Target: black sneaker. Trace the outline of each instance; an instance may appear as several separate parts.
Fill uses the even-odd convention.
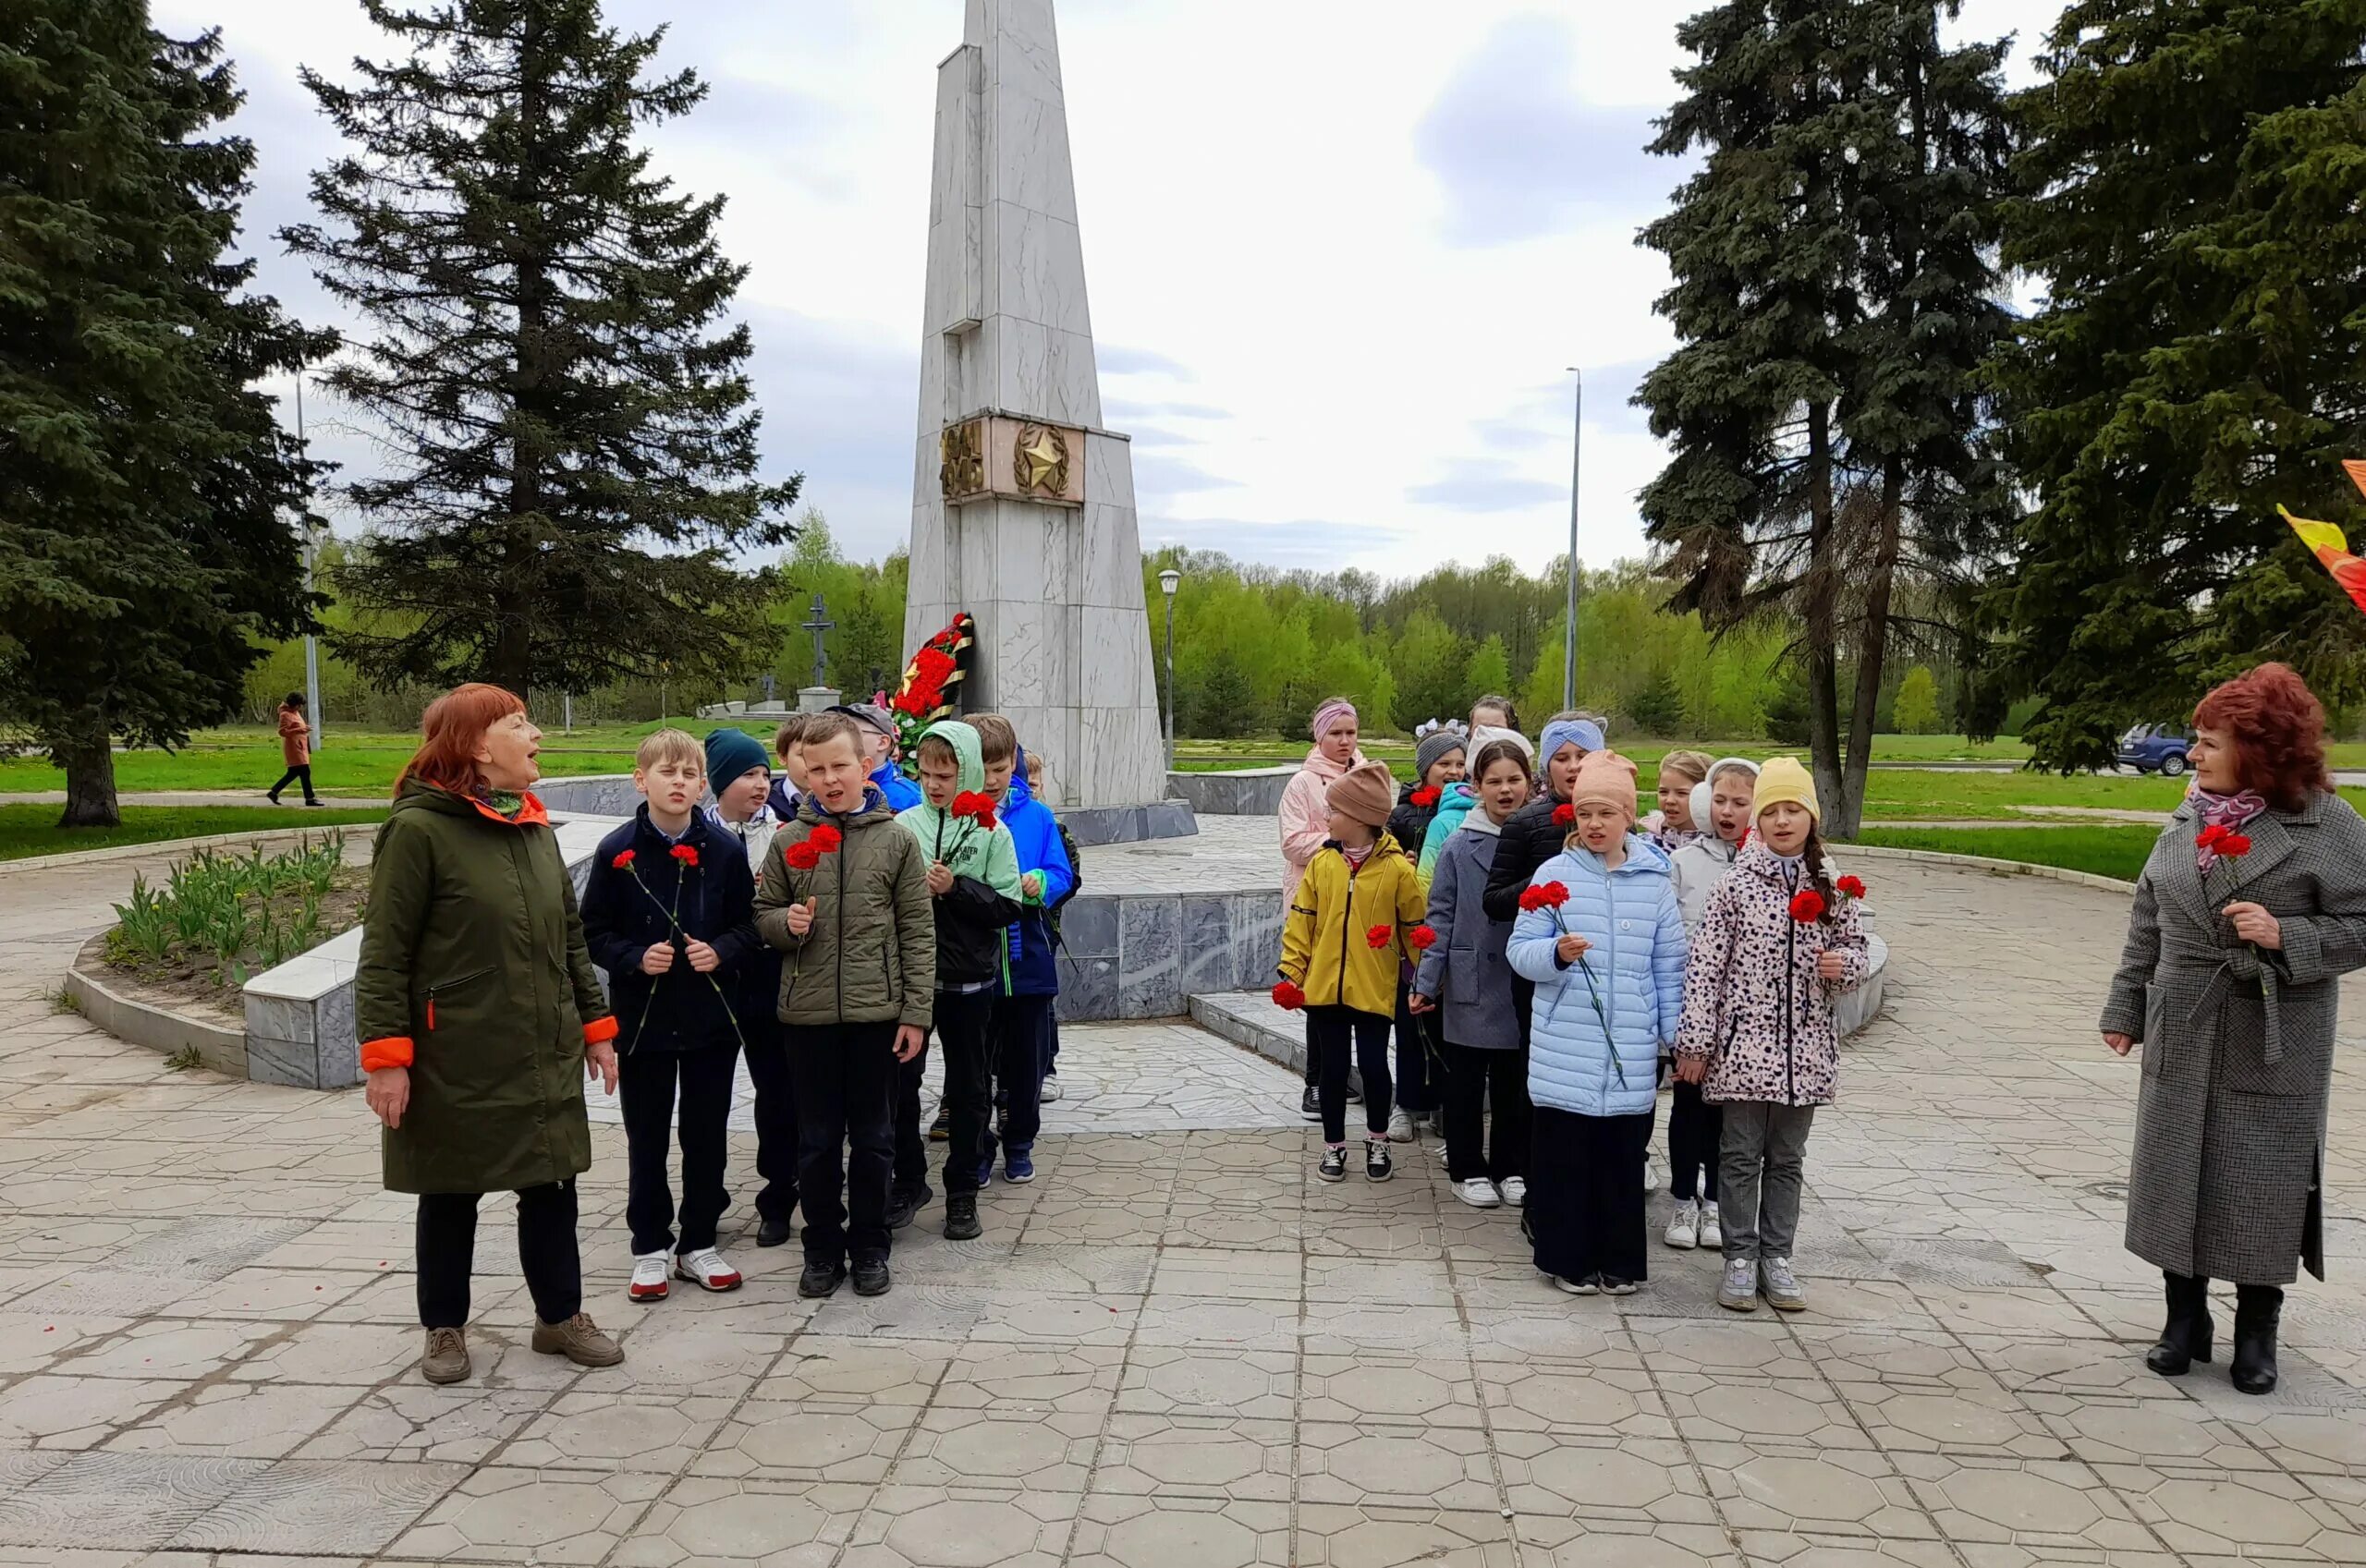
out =
[[[1310,1084],[1305,1087],[1301,1105],[1302,1114],[1307,1121],[1319,1121],[1322,1115],[1318,1088],[1315,1085]]]
[[[892,1282],[887,1259],[883,1255],[855,1258],[852,1268],[853,1283],[858,1295],[873,1296],[884,1294],[889,1290]]]
[[[765,1248],[777,1247],[790,1240],[792,1235],[791,1222],[786,1218],[761,1220],[756,1237],[757,1246]]]
[[[923,1186],[917,1189],[898,1188],[891,1192],[885,1218],[890,1230],[898,1230],[908,1227],[912,1223],[918,1210],[928,1204],[934,1196],[930,1188]]]
[[[1365,1171],[1368,1180],[1377,1182],[1389,1180],[1393,1173],[1393,1166],[1387,1141],[1384,1138],[1368,1138],[1366,1142]]]
[[[800,1275],[799,1288],[800,1296],[811,1298],[824,1298],[832,1295],[847,1276],[847,1270],[843,1263],[826,1263],[809,1260]]]
[[[982,1232],[978,1217],[976,1195],[970,1193],[948,1194],[943,1234],[947,1240],[965,1240],[977,1238]]]
[[[1327,1148],[1323,1153],[1317,1172],[1318,1179],[1327,1182],[1336,1183],[1344,1180],[1346,1169],[1347,1154],[1345,1148]]]
[[[932,1142],[945,1142],[949,1140],[949,1110],[941,1105],[928,1130],[927,1138]]]
[[[1614,1296],[1630,1295],[1636,1293],[1638,1286],[1635,1282],[1606,1273],[1600,1276],[1600,1286],[1603,1294]]]

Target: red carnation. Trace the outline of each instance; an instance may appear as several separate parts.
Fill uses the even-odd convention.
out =
[[[1420,808],[1429,808],[1436,806],[1441,799],[1442,790],[1434,787],[1425,787],[1412,791],[1409,797],[1410,805]]]
[[[2203,827],[2198,833],[2196,839],[2197,848],[2216,850],[2232,835],[2230,830],[2220,824],[2214,823]]]
[[[2218,842],[2216,847],[2219,855],[2226,857],[2238,857],[2248,854],[2252,846],[2252,842],[2249,835],[2228,832]]]
[[[798,842],[788,846],[784,851],[784,862],[792,869],[801,870],[811,870],[818,865],[821,853],[811,840]]]
[[[1536,890],[1540,896],[1541,906],[1556,909],[1566,905],[1569,898],[1569,893],[1565,883],[1553,881],[1540,885]]]
[[[1575,819],[1574,806],[1570,804],[1565,803],[1556,807],[1552,815],[1553,824],[1559,827],[1567,827],[1573,825]]]
[[[916,684],[923,683],[940,687],[944,679],[954,672],[957,663],[950,654],[933,647],[923,647],[915,657],[913,663]]]
[[[1419,951],[1425,951],[1433,946],[1437,939],[1437,934],[1433,928],[1425,923],[1412,928],[1407,934],[1407,940],[1410,946]]]
[[[823,823],[816,826],[811,830],[805,842],[813,847],[817,854],[833,852],[839,848],[843,839],[842,832],[834,825]]]
[[[1862,899],[1866,894],[1866,887],[1861,879],[1854,875],[1845,875],[1837,880],[1835,886],[1841,894],[1850,899]]]
[[[1305,994],[1299,986],[1284,979],[1272,989],[1272,999],[1275,1005],[1289,1011],[1299,1010],[1305,1003]]]
[[[1793,897],[1788,906],[1788,912],[1791,918],[1802,924],[1811,924],[1822,918],[1826,907],[1823,895],[1812,889],[1804,889]]]
[[[1367,945],[1375,950],[1389,946],[1394,935],[1394,928],[1386,924],[1379,924],[1370,928],[1366,934]]]
[[[617,854],[612,861],[612,867],[620,869],[630,869],[635,860],[637,853],[629,848]]]
[[[695,847],[686,844],[673,845],[669,852],[671,857],[688,867],[696,868],[699,862],[699,854]]]
[[[1523,890],[1518,896],[1518,904],[1521,912],[1532,912],[1544,906],[1538,889],[1531,887]]]

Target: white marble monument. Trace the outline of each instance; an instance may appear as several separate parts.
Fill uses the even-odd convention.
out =
[[[905,647],[917,647],[965,608],[977,618],[978,642],[965,707],[1007,714],[1025,745],[1046,757],[1045,797],[1054,807],[1137,807],[1167,795],[1127,438],[1103,429],[1052,0],[967,0],[965,42],[940,64]]]

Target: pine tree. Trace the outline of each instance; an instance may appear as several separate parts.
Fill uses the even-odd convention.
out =
[[[273,300],[245,293],[252,268],[229,251],[254,152],[243,139],[211,134],[241,101],[215,34],[177,43],[153,32],[145,0],[26,0],[0,10],[0,707],[27,727],[67,775],[64,826],[118,822],[111,739],[168,747],[234,711],[262,641],[303,630],[315,602],[304,588],[297,529],[313,472],[252,383],[328,350],[332,341],[289,323]]]
[[[635,129],[689,113],[706,91],[692,72],[647,77],[664,32],[625,37],[603,24],[598,0],[448,0],[417,10],[364,0],[365,12],[408,52],[394,63],[358,62],[351,87],[306,70],[303,81],[355,150],[315,173],[311,190],[323,220],[284,231],[290,250],[312,259],[324,286],[371,321],[373,337],[327,377],[333,389],[381,424],[395,453],[388,473],[348,485],[348,495],[375,530],[372,548],[340,584],[364,615],[345,650],[384,681],[484,678],[513,687],[586,687],[669,662],[675,675],[736,680],[769,662],[775,636],[764,614],[767,575],[736,570],[732,553],[787,542],[799,480],[760,482],[747,328],[725,319],[746,269],[724,260],[714,240],[723,198],[691,199],[652,173]]]
[[[2288,535],[2274,506],[2356,525],[2361,512],[2335,459],[2366,452],[2366,213],[2357,198],[2366,182],[2366,0],[2193,0],[2176,6],[2084,0],[2065,11],[2040,62],[2050,80],[2014,100],[2028,143],[2014,171],[2023,195],[2007,212],[2006,260],[2035,274],[2046,300],[1996,369],[2009,411],[2010,454],[2037,506],[2021,528],[2018,571],[1998,602],[2014,687],[2043,699],[2024,735],[2044,766],[2108,766],[2126,722],[2177,717],[2212,681],[2263,656],[2292,661],[2332,699],[2360,693],[2366,628]]]
[[[2001,46],[1941,47],[1937,27],[1956,0],[1835,6],[1807,0],[1729,0],[1682,23],[1677,37],[1697,57],[1652,150],[1670,155],[1705,149],[1705,163],[1641,239],[1667,255],[1676,283],[1657,304],[1683,341],[1637,394],[1674,456],[1640,499],[1649,531],[1679,589],[1669,603],[1727,633],[1776,604],[1794,611],[1812,764],[1835,834],[1855,832],[1897,574],[1960,561],[1973,519],[1994,517],[2002,492],[1977,456],[1981,410],[1971,380],[2004,325],[1987,254],[2006,148],[1999,107]],[[1844,765],[1838,675],[1845,653],[1860,672]]]

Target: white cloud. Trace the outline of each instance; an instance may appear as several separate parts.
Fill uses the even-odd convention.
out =
[[[1658,468],[1662,453],[1623,398],[1671,340],[1650,305],[1667,282],[1660,259],[1632,242],[1682,175],[1678,164],[1641,157],[1636,140],[1673,96],[1674,24],[1689,6],[1570,0],[1379,0],[1348,8],[1329,0],[1065,0],[1061,38],[1092,301],[1110,422],[1135,432],[1143,535],[1274,562],[1405,573],[1501,552],[1535,567],[1566,546],[1569,363],[1588,367],[1582,553],[1596,561],[1641,550],[1633,494]],[[756,336],[767,467],[799,471],[847,549],[874,555],[901,541],[908,526],[934,66],[960,38],[960,0],[782,5],[773,0],[609,0],[610,20],[633,30],[672,22],[660,67],[695,67],[713,88],[706,106],[652,135],[660,165],[689,190],[729,194],[723,244],[752,270],[741,297]],[[262,151],[250,240],[263,255],[262,286],[320,320],[327,310],[304,272],[257,230],[302,215],[306,177],[336,146],[294,79],[299,62],[339,76],[351,55],[389,53],[351,0],[155,0],[158,25],[182,32],[219,24],[254,100],[241,122]],[[2023,29],[2022,55],[2058,8],[2051,0],[1970,0],[1961,36]],[[367,463],[367,444],[348,439],[337,455]]]

